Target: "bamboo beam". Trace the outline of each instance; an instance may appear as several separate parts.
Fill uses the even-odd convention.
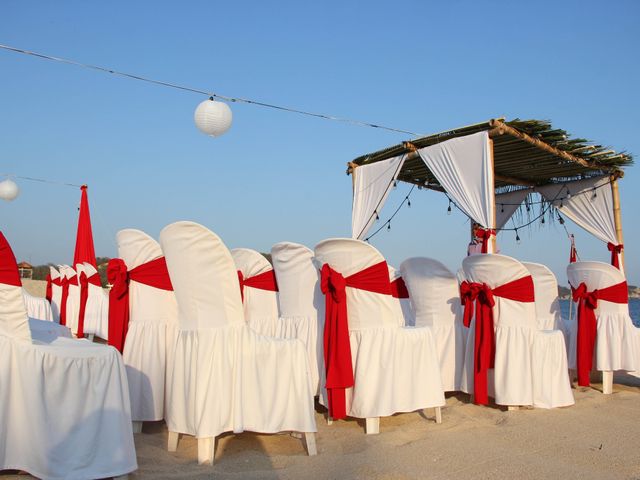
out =
[[[513,177],[506,176],[494,173],[494,184],[496,180],[497,181],[515,185],[530,186],[536,186],[536,183],[529,180]]]
[[[490,123],[492,127],[497,128],[503,131],[503,134],[507,134],[520,139],[538,148],[549,152],[555,155],[583,166],[592,169],[603,169],[603,167],[591,162],[573,155],[567,152],[558,149],[538,139],[532,137],[527,134],[507,125],[501,121],[497,120],[491,120]]]
[[[610,184],[612,192],[613,200],[613,205],[614,221],[616,232],[616,236],[618,244],[624,244],[622,226],[621,209],[619,193],[619,189],[617,181],[618,179],[618,175],[612,175]],[[624,273],[624,249],[620,253],[620,267],[622,272]]]

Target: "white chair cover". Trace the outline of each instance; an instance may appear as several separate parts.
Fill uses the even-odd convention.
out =
[[[86,341],[58,337],[47,343],[31,338],[21,287],[0,283],[0,409],[0,469],[20,469],[42,479],[92,479],[119,476],[137,469],[125,372],[120,355],[115,349]],[[4,252],[0,255],[1,269],[17,268],[13,254],[8,257]],[[3,236],[0,240],[0,250],[10,249]]]
[[[298,338],[305,344],[310,370],[312,387],[315,394],[319,394],[319,369],[322,364],[323,346],[323,332],[318,330],[318,311],[324,311],[322,305],[324,300],[319,283],[319,272],[313,262],[313,251],[302,245],[289,242],[281,242],[272,247],[271,252],[273,265],[278,285],[278,303],[280,315],[277,338]]]
[[[257,333],[271,337],[276,337],[278,330],[278,305],[277,292],[250,287],[245,285],[243,302],[244,312],[244,317],[249,326]],[[237,269],[241,271],[245,279],[264,273],[273,269],[268,260],[261,254],[255,250],[244,248],[237,248],[230,251]]]
[[[62,289],[60,285],[52,284],[52,290],[51,307],[54,321],[59,323],[60,307],[62,293]],[[61,278],[60,272],[53,266],[49,265],[50,272],[50,276],[52,280]]]
[[[415,312],[410,298],[399,298],[393,297],[394,308],[398,321],[399,326],[415,326]],[[390,280],[392,283],[400,279],[404,280],[400,271],[389,265],[388,267]]]
[[[69,284],[66,305],[66,325],[71,331],[73,335],[77,335],[80,300],[80,292],[79,285],[76,278],[76,285]],[[68,265],[63,265],[61,269],[61,275],[63,272],[67,279],[75,278],[81,272],[78,272]],[[79,268],[83,268],[81,265]]]
[[[108,341],[108,323],[109,301],[109,295],[107,291],[100,286],[88,283],[88,295],[85,309],[84,328],[84,335],[93,334],[98,337]],[[81,266],[88,278],[97,273],[96,267],[87,262],[84,262]]]
[[[166,421],[170,431],[190,434],[200,438],[214,437],[225,431],[241,432],[247,430],[268,433],[290,430],[304,432],[316,432],[313,404],[313,394],[304,344],[297,340],[276,340],[258,335],[249,328],[244,319],[236,267],[229,251],[219,238],[203,226],[190,222],[177,222],[164,228],[160,235],[160,243],[164,252],[178,305],[179,323],[173,367],[170,371],[167,401]]]
[[[462,321],[462,312],[460,304],[458,281],[455,275],[448,270],[446,266],[436,260],[422,257],[406,259],[399,267],[409,291],[411,300],[414,306],[416,318],[415,325],[419,327],[430,327],[433,332],[435,344],[437,349],[444,391],[455,391],[460,389],[466,344],[466,338]]]
[[[535,304],[538,327],[539,330],[563,330],[563,325],[558,295],[558,287],[556,278],[552,271],[544,265],[530,262],[522,262],[533,278],[535,293]]]
[[[531,405],[542,408],[550,408],[572,405],[574,401],[569,381],[563,337],[561,332],[554,331],[547,333],[538,331],[535,302],[520,302],[496,296],[493,310],[495,335],[495,369],[489,371],[489,395],[494,397],[497,404],[504,405]],[[491,289],[530,275],[529,271],[517,260],[503,255],[489,254],[466,257],[463,261],[464,275],[469,282],[486,283]],[[473,369],[475,326],[475,317],[468,334],[461,388],[468,393],[473,393]]]
[[[53,315],[51,306],[45,298],[32,296],[23,288],[23,294],[28,316],[30,318],[47,321],[53,321]]]
[[[630,317],[628,304],[621,304],[605,301],[600,299],[595,313],[597,321],[596,356],[596,368],[600,371],[614,371],[618,370],[631,371],[640,370],[640,329],[634,326]],[[625,277],[620,270],[606,263],[591,261],[570,263],[566,270],[571,287],[577,288],[581,283],[585,283],[589,292],[605,288],[625,281]],[[569,353],[569,364],[571,368],[576,368],[577,324],[573,321],[570,328],[571,334]]]
[[[129,286],[129,323],[123,351],[124,362],[126,367],[131,397],[132,419],[136,421],[155,421],[164,419],[168,369],[173,363],[172,355],[178,326],[178,310],[174,292],[160,289],[131,280]],[[130,270],[163,256],[160,246],[155,240],[143,232],[135,229],[126,229],[117,232],[118,255],[125,263]]]
[[[346,401],[347,415],[359,418],[372,418],[391,415],[397,412],[407,412],[425,408],[442,406],[445,402],[436,350],[431,329],[427,328],[399,327],[393,296],[347,287],[346,292],[350,342],[355,386],[346,391]],[[362,241],[350,239],[331,239],[320,242],[315,248],[315,263],[320,269],[324,263],[346,277],[384,261],[384,257],[372,246]],[[324,329],[324,307],[318,319]],[[323,387],[320,401],[325,404],[326,391]],[[320,369],[323,378],[325,373],[324,366]],[[325,383],[322,377],[321,386]]]

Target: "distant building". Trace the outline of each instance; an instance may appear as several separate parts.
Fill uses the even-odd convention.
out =
[[[19,274],[21,278],[29,279],[32,279],[33,273],[33,266],[26,262],[21,262],[18,264]]]

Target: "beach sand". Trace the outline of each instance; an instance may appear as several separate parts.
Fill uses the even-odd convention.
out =
[[[135,435],[139,469],[130,478],[177,479],[185,478],[252,479],[292,479],[301,478],[324,479],[365,479],[398,480],[423,478],[434,479],[594,479],[640,479],[640,379],[626,375],[618,375],[612,395],[605,396],[599,391],[600,385],[574,390],[577,404],[572,407],[551,410],[525,409],[509,412],[496,407],[482,407],[470,404],[465,394],[450,395],[443,413],[443,424],[435,424],[433,410],[426,410],[426,417],[419,413],[400,414],[381,419],[379,435],[365,435],[362,421],[338,421],[328,427],[322,414],[318,413],[317,456],[308,458],[301,441],[287,434],[261,435],[248,432],[236,435],[226,434],[219,438],[214,466],[199,466],[196,461],[197,445],[193,437],[183,436],[176,453],[166,451],[167,431],[163,422],[145,424],[143,433]],[[24,476],[6,475],[2,479],[29,478]]]

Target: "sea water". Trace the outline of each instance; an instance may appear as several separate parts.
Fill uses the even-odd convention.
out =
[[[629,301],[629,307],[630,315],[635,326],[640,327],[640,299],[636,298],[630,298]],[[569,318],[569,300],[564,300],[560,299],[560,304],[562,316],[564,318]],[[575,316],[575,304],[573,310],[573,316]]]

